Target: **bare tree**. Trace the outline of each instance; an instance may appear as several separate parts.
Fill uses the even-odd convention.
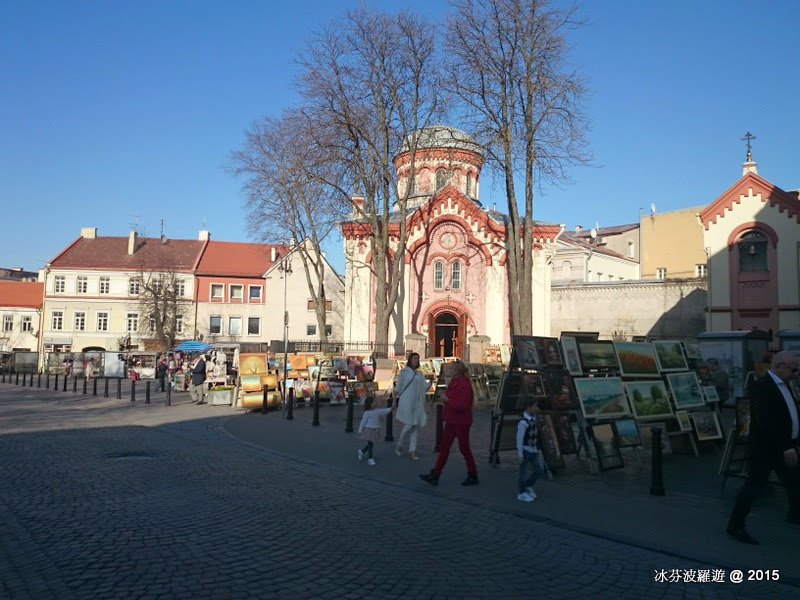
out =
[[[315,307],[320,342],[327,342],[327,325],[325,280],[327,267],[321,245],[343,217],[346,209],[333,188],[324,182],[335,179],[326,169],[326,165],[309,153],[314,147],[307,142],[313,135],[307,130],[308,120],[295,110],[288,110],[279,118],[268,118],[253,124],[246,133],[243,148],[231,154],[231,170],[235,175],[246,178],[243,185],[249,233],[266,241],[291,239],[295,253],[302,261],[309,292]]]
[[[532,301],[534,192],[545,181],[567,181],[567,166],[587,163],[585,134],[588,124],[582,104],[587,89],[583,77],[567,67],[567,32],[581,24],[576,17],[577,8],[562,9],[553,7],[551,0],[450,0],[455,12],[448,21],[446,37],[449,81],[475,132],[475,137],[485,148],[487,166],[503,177],[509,214],[506,245],[512,334],[532,334]],[[516,178],[522,178],[524,214],[520,217],[518,193],[515,184]]]
[[[355,215],[358,229],[369,239],[371,255],[370,268],[376,284],[376,344],[388,344],[389,323],[397,301],[402,280],[403,259],[406,247],[407,235],[406,226],[407,202],[413,188],[414,158],[418,131],[430,122],[439,107],[438,65],[434,51],[435,30],[431,24],[406,11],[393,15],[369,11],[362,7],[345,15],[314,35],[298,59],[301,69],[299,88],[303,99],[301,111],[309,124],[303,130],[310,133],[309,154],[319,161],[315,167],[325,174],[322,178]],[[410,150],[410,183],[401,195],[398,191],[393,161],[396,152],[402,149]],[[362,197],[363,203],[351,202],[354,195]],[[390,222],[390,215],[396,210],[400,217]]]

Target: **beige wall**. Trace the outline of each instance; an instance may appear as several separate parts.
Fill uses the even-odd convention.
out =
[[[0,308],[0,351],[11,351],[15,348],[25,348],[31,351],[38,351],[38,341],[37,334],[40,328],[40,311],[34,308],[12,307],[6,306]],[[28,332],[22,330],[23,318],[29,318],[31,323],[32,330]],[[11,319],[12,329],[6,332],[4,328],[7,316]]]
[[[696,265],[705,265],[707,260],[704,248],[703,230],[696,215],[705,207],[692,207],[679,210],[643,216],[641,220],[642,250],[641,279],[656,279],[658,268],[666,268],[668,278],[695,278]]]

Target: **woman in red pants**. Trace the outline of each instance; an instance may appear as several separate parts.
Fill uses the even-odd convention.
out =
[[[461,484],[466,486],[479,484],[476,465],[469,446],[469,432],[473,419],[472,411],[473,403],[473,392],[466,365],[461,361],[454,363],[445,363],[456,372],[446,389],[443,419],[444,425],[440,451],[434,468],[427,474],[421,474],[420,478],[433,485],[437,484],[442,471],[448,459],[453,440],[458,439],[459,450],[464,458],[467,466],[467,477]]]

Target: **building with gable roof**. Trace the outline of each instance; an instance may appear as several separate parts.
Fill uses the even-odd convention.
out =
[[[23,281],[0,280],[0,313],[2,317],[2,323],[0,331],[0,352],[21,351],[37,351],[41,326],[41,312],[43,301],[43,283]]]
[[[412,339],[427,345],[422,351],[431,356],[465,356],[466,347],[471,341],[497,344],[510,342],[510,327],[506,258],[507,216],[496,211],[484,209],[479,200],[480,178],[483,156],[481,149],[466,133],[452,127],[434,126],[420,131],[414,158],[414,189],[410,191],[407,213],[393,212],[388,226],[394,239],[390,254],[396,250],[400,219],[405,219],[408,236],[400,294],[390,326],[389,341],[401,345]],[[375,339],[375,283],[370,266],[370,248],[365,223],[354,219],[342,224],[346,270],[344,336],[345,342]],[[536,221],[533,225],[534,252],[533,297],[533,331],[540,335],[550,334],[550,270],[548,262],[555,252],[555,243],[562,230],[560,225]],[[396,155],[394,161],[400,195],[404,195],[411,180],[411,153],[407,143]]]

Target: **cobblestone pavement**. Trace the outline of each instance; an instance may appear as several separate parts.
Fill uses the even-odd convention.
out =
[[[281,419],[275,415],[244,415],[215,407],[188,405],[186,395],[178,395],[173,406],[86,396],[4,384],[0,392],[0,597],[17,599],[140,598],[566,598],[796,598],[799,590],[790,582],[710,583],[654,582],[655,572],[685,569],[712,577],[717,566],[584,533],[499,508],[491,503],[472,504],[434,490],[382,480],[369,471],[350,471],[231,436],[236,419]],[[309,429],[294,431],[298,444]]]

